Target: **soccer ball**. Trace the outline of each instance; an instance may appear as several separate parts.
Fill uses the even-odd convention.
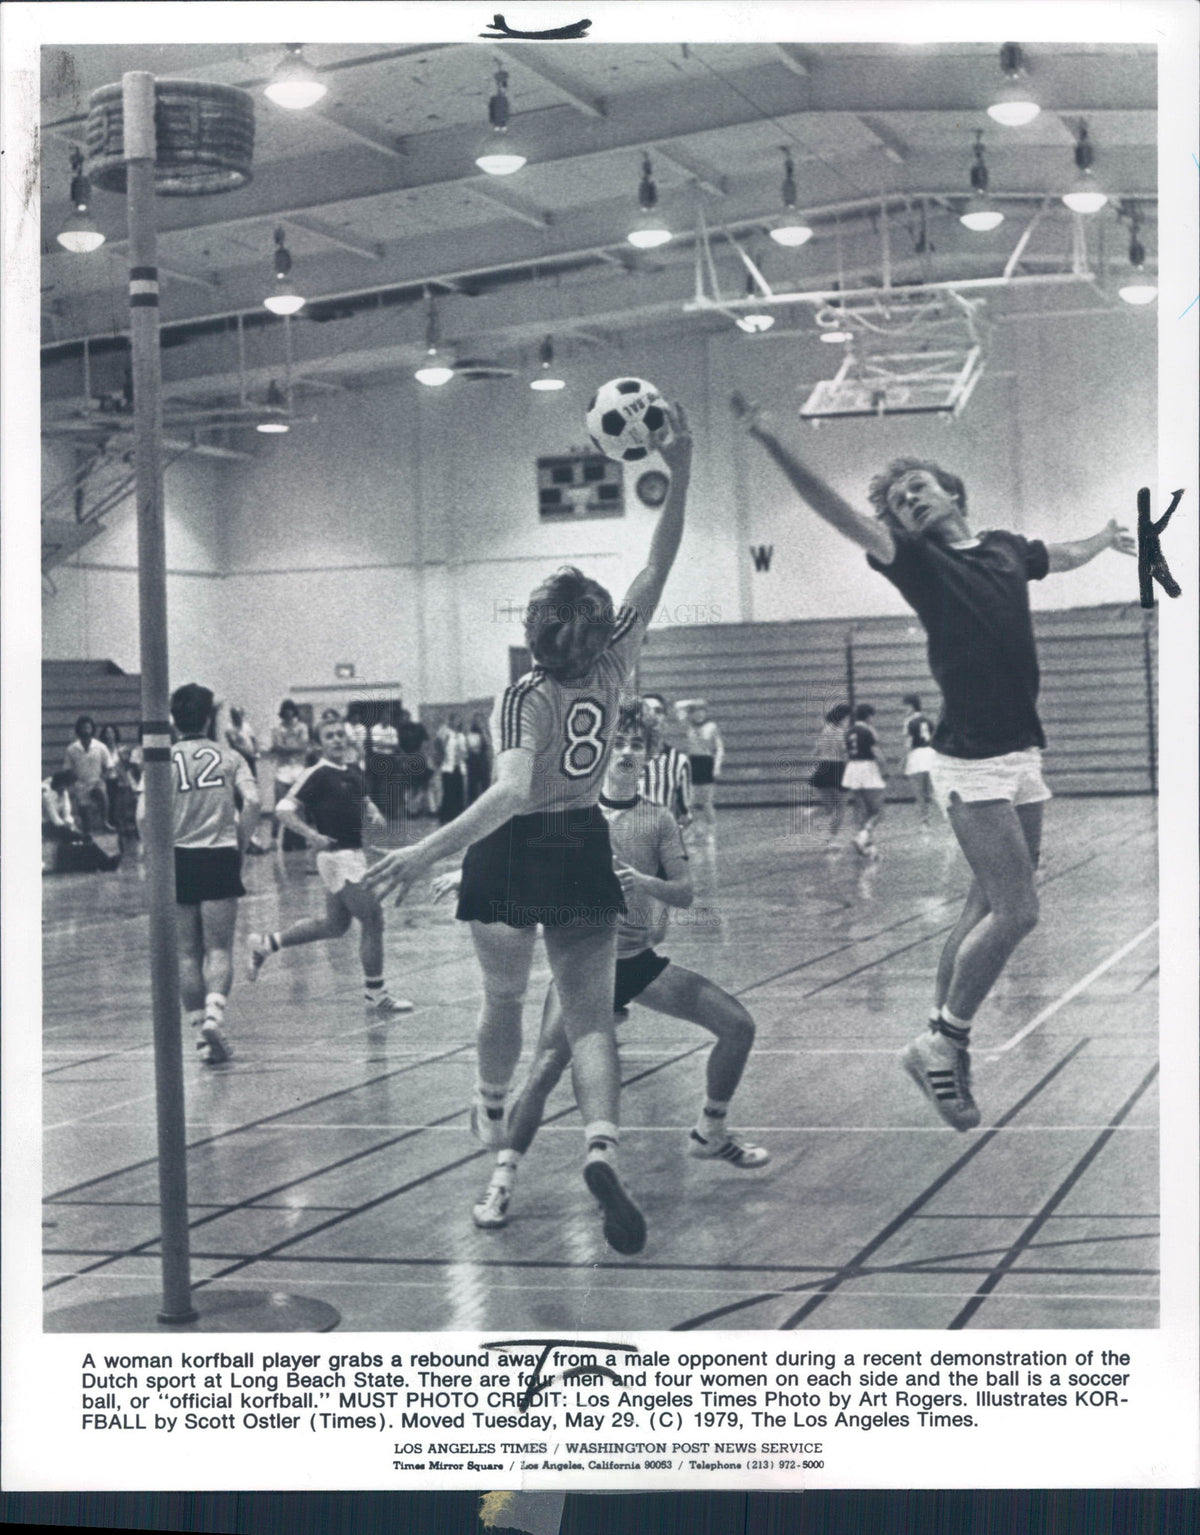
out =
[[[608,381],[598,389],[587,408],[587,428],[594,446],[609,459],[630,462],[643,459],[673,438],[666,402],[656,387],[643,379],[628,377]]]

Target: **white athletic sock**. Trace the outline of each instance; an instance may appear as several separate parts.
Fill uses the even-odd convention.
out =
[[[205,1020],[221,1024],[224,1020],[224,1016],[227,999],[226,995],[216,992],[206,994],[204,1012]]]
[[[695,1126],[697,1134],[706,1141],[716,1140],[722,1143],[727,1136],[727,1115],[730,1101],[715,1100],[708,1098],[703,1106]]]
[[[511,1190],[516,1180],[522,1153],[507,1147],[498,1154],[496,1163],[490,1180],[492,1184]]]
[[[477,1078],[475,1090],[476,1101],[484,1116],[493,1121],[503,1120],[510,1084],[499,1084],[486,1082]]]
[[[584,1131],[589,1161],[595,1160],[614,1161],[619,1141],[619,1129],[614,1123],[605,1121],[595,1121],[585,1126]]]
[[[939,1023],[939,1030],[949,1039],[960,1046],[965,1046],[969,1041],[971,1024],[971,1020],[962,1019],[953,1014],[944,1003],[940,1010]]]
[[[381,975],[377,977],[364,977],[364,989],[365,999],[369,1002],[378,1002],[385,993],[385,978]]]

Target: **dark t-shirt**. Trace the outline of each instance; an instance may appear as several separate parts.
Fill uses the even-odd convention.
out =
[[[905,727],[908,737],[909,747],[914,750],[930,746],[933,736],[933,724],[923,713],[917,712],[908,716],[905,722]]]
[[[858,722],[850,727],[846,732],[845,738],[848,761],[874,761],[874,747],[878,738],[870,726],[862,722]]]
[[[399,747],[401,752],[407,755],[420,753],[424,745],[429,739],[428,731],[424,725],[417,721],[405,721],[398,726]]]
[[[901,530],[893,530],[896,553],[890,566],[868,554],[868,563],[891,580],[920,618],[927,632],[929,667],[943,695],[942,712],[931,743],[935,750],[953,757],[981,759],[1046,744],[1036,707],[1039,674],[1028,596],[1028,582],[1048,574],[1046,544],[1004,531],[985,532],[974,547],[957,550]]]
[[[318,832],[333,839],[339,848],[358,848],[362,846],[362,819],[364,792],[364,780],[360,769],[354,763],[341,767],[323,761],[315,766],[292,791],[290,796],[299,802],[309,825]]]

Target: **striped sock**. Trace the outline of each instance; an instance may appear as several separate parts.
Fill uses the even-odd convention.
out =
[[[219,1025],[223,1023],[227,1000],[226,995],[216,992],[206,994],[204,1014],[205,1021],[210,1021]]]
[[[696,1133],[706,1142],[723,1142],[727,1135],[726,1122],[729,1102],[710,1099],[705,1102],[696,1124]]]
[[[940,1010],[937,1027],[939,1031],[961,1048],[965,1048],[969,1041],[970,1035],[971,1021],[959,1018],[950,1011],[944,1004]]]
[[[366,1001],[376,1003],[381,999],[385,991],[385,978],[381,975],[377,977],[364,977],[364,993]]]
[[[492,1184],[510,1190],[515,1182],[522,1153],[507,1147],[498,1154],[496,1163],[490,1180]]]
[[[509,1091],[509,1084],[500,1084],[487,1082],[477,1078],[476,1087],[476,1099],[487,1118],[494,1121],[502,1119]]]
[[[619,1132],[615,1123],[604,1121],[597,1121],[586,1125],[584,1131],[589,1161],[602,1160],[610,1162],[614,1160],[619,1140]]]

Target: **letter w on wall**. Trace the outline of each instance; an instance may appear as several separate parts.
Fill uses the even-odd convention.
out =
[[[756,571],[762,572],[769,571],[773,554],[773,545],[749,546]]]

